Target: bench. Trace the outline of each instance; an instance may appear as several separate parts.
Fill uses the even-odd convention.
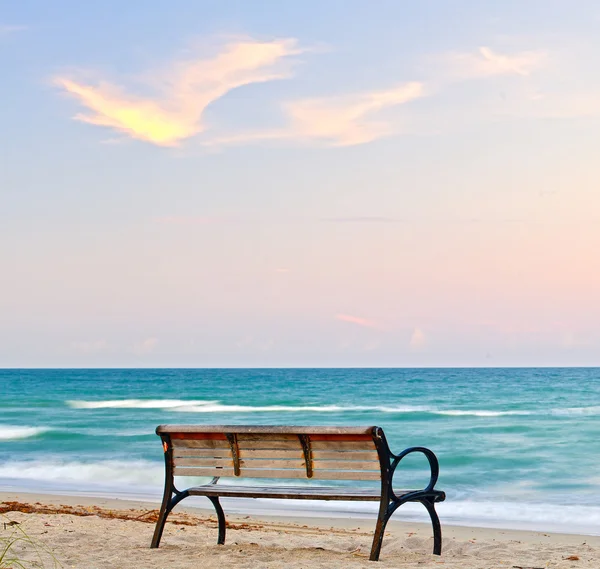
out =
[[[397,454],[391,452],[381,427],[329,427],[160,425],[155,431],[162,439],[166,467],[164,495],[151,545],[153,549],[159,546],[165,523],[170,512],[180,501],[189,496],[205,496],[213,503],[218,519],[218,545],[225,542],[226,520],[219,499],[233,497],[283,499],[372,501],[379,502],[379,511],[369,560],[378,561],[386,524],[398,507],[407,502],[421,502],[428,512],[433,526],[434,554],[441,554],[442,539],[440,522],[435,509],[435,503],[445,500],[444,492],[434,489],[439,473],[438,460],[432,451],[423,447],[411,447]],[[431,473],[428,485],[422,490],[396,490],[393,485],[393,475],[403,457],[416,452],[424,454],[430,465]],[[381,481],[376,487],[307,485],[287,486],[260,486],[216,484],[220,477],[315,480]],[[174,477],[191,477],[213,477],[212,482],[180,491],[174,486]]]

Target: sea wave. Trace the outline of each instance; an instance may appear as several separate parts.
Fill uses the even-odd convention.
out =
[[[186,413],[296,413],[300,412],[313,413],[338,413],[371,412],[395,414],[424,414],[441,416],[470,417],[537,416],[563,416],[600,415],[600,406],[558,408],[541,410],[525,409],[502,410],[484,409],[444,409],[430,406],[392,405],[377,405],[373,406],[363,405],[330,404],[324,405],[248,405],[226,404],[218,400],[134,399],[104,400],[97,401],[69,400],[65,403],[72,408],[92,410],[99,409],[160,409]]]
[[[218,401],[204,401],[163,399],[155,400],[128,399],[122,400],[103,400],[97,401],[69,400],[65,402],[69,407],[77,409],[94,409],[117,408],[125,408],[132,409],[136,408],[143,409],[174,409],[182,407],[218,403]]]
[[[45,427],[18,426],[12,425],[0,425],[0,441],[15,440],[21,440],[37,436],[50,430],[49,428]]]
[[[219,401],[189,400],[152,400],[128,399],[126,400],[88,401],[78,400],[70,400],[65,403],[73,409],[105,409],[112,408],[117,409],[121,408],[136,409],[164,409],[179,412],[202,413],[217,413],[230,412],[241,413],[264,412],[306,412],[327,413],[376,411],[394,413],[407,413],[430,412],[429,408],[422,406],[376,406],[342,405],[335,404],[327,405],[238,405],[223,404]]]
[[[91,462],[73,461],[62,461],[54,459],[47,460],[9,461],[0,464],[0,479],[12,479],[44,482],[48,481],[91,484],[101,484],[105,486],[132,486],[139,485],[160,487],[164,479],[164,467],[162,463],[143,460],[122,461],[114,460],[104,460]]]

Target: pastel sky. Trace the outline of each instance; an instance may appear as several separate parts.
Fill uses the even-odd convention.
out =
[[[600,365],[600,6],[593,0],[446,0],[210,1],[106,0],[101,2],[23,0],[0,4],[0,367],[431,366]]]

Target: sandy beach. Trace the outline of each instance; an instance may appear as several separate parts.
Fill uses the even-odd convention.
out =
[[[25,541],[15,545],[14,553],[24,560],[43,564],[31,566],[53,567],[56,559],[64,568],[87,569],[125,568],[172,569],[235,567],[242,568],[281,568],[399,567],[424,569],[444,567],[460,569],[530,568],[597,568],[600,557],[600,537],[461,527],[444,525],[444,549],[441,557],[431,555],[430,526],[396,521],[389,524],[378,566],[367,560],[373,529],[374,520],[277,517],[228,516],[229,525],[226,545],[216,545],[216,518],[210,511],[193,508],[179,508],[172,516],[166,527],[161,547],[155,551],[149,548],[157,504],[100,498],[11,493],[0,493],[2,520],[0,538],[6,539],[22,529],[38,546],[37,551]]]

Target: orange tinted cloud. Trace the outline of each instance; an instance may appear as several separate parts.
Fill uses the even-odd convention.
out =
[[[372,91],[336,97],[314,98],[290,102],[282,106],[289,120],[289,126],[279,129],[260,131],[219,138],[208,143],[213,145],[234,144],[270,140],[292,140],[308,142],[318,142],[331,146],[347,146],[363,144],[395,133],[399,129],[389,120],[384,119],[377,114],[387,108],[399,106],[424,96],[425,92],[423,84],[418,82],[411,82],[399,87],[382,91]]]
[[[357,325],[365,327],[374,328],[378,327],[376,323],[370,320],[363,318],[346,314],[338,314],[334,317],[339,320]]]
[[[409,343],[409,348],[413,351],[417,351],[421,349],[425,346],[426,342],[426,336],[422,329],[418,328],[415,328],[412,333]]]
[[[154,73],[154,84],[160,86],[155,96],[145,96],[132,93],[110,82],[102,81],[94,85],[85,84],[68,77],[57,77],[54,83],[78,99],[78,102],[92,112],[76,114],[75,119],[89,124],[111,128],[132,138],[149,142],[161,146],[173,146],[204,131],[202,119],[206,107],[232,89],[248,84],[273,80],[289,76],[289,70],[280,65],[283,59],[299,52],[296,40],[287,39],[268,42],[249,40],[229,44],[216,56],[210,59],[195,59],[173,63],[170,67],[174,71]]]
[[[484,77],[500,75],[515,75],[528,76],[536,69],[542,66],[547,56],[545,52],[539,51],[525,51],[512,54],[504,54],[495,52],[488,47],[483,46],[478,49],[477,53],[457,53],[451,54],[446,58],[455,73],[464,78],[475,77]]]
[[[393,129],[389,122],[382,120],[373,120],[373,115],[386,108],[400,105],[424,96],[423,84],[416,82],[412,82],[400,87],[383,91],[369,92],[351,96],[313,99],[289,103],[285,108],[292,121],[291,130],[294,136],[298,138],[322,140],[338,146],[346,146],[366,143],[392,133]]]

